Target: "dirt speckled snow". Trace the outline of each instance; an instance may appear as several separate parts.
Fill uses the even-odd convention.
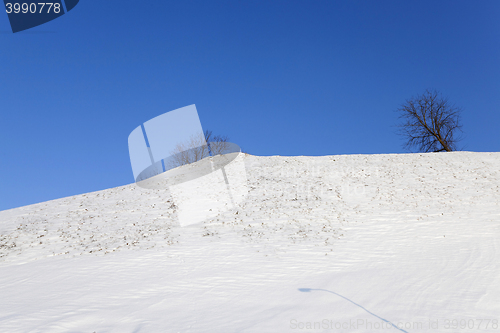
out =
[[[241,154],[235,162],[243,163],[246,173],[248,194],[232,208],[223,211],[201,223],[183,227],[179,226],[179,198],[170,190],[147,190],[133,184],[0,212],[0,332],[415,332],[500,332],[500,153],[455,152],[451,153],[328,156],[320,157],[259,157]],[[198,186],[212,188],[210,176],[197,179]]]

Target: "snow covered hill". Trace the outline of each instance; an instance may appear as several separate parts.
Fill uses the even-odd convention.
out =
[[[455,152],[433,154],[350,155],[315,157],[259,157],[241,154],[235,162],[245,165],[247,195],[233,207],[219,211],[202,223],[181,227],[178,221],[183,198],[167,189],[145,189],[133,184],[0,212],[0,332],[387,332],[471,332],[500,332],[500,153]],[[209,177],[202,177],[197,184],[203,188],[216,190]]]

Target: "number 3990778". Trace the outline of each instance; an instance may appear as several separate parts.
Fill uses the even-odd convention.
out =
[[[13,13],[33,13],[31,14],[37,13],[41,14],[42,13],[50,13],[52,9],[53,13],[60,13],[61,9],[60,3],[29,3],[31,4],[25,3],[6,3],[6,11],[8,14]]]

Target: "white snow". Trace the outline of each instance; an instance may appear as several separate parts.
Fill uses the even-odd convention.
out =
[[[402,332],[500,332],[500,153],[455,152],[431,154],[352,155],[313,157],[259,157],[241,154],[237,159],[245,165],[248,193],[245,199],[201,223],[183,227],[179,225],[178,207],[187,201],[168,190],[147,190],[134,184],[0,212],[0,332]],[[201,177],[197,186],[216,189],[206,177]]]

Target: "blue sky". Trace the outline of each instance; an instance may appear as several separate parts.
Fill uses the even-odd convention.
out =
[[[256,155],[316,155],[402,153],[402,139],[395,134],[396,110],[405,100],[430,88],[438,90],[463,109],[464,149],[471,151],[500,151],[500,1],[320,1],[128,1],[82,1],[70,12],[50,23],[12,35],[6,14],[0,15],[0,173],[0,210],[123,185],[134,182],[126,143],[129,133],[142,123],[165,112],[196,103],[203,128],[227,136],[247,152]]]

